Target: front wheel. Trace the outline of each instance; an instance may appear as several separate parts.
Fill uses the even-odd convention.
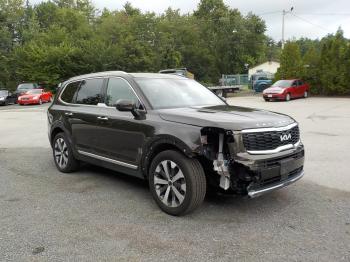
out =
[[[39,100],[39,105],[43,105],[41,104],[43,103],[41,97]]]
[[[285,98],[285,101],[290,101],[291,97],[289,93],[288,93]]]
[[[306,90],[304,93],[304,98],[307,98],[308,96],[308,92]]]
[[[171,150],[167,150],[158,154],[152,162],[149,174],[149,184],[150,190],[154,199],[160,208],[165,212],[171,215],[179,216],[190,212],[197,208],[203,201],[206,193],[206,179],[203,168],[198,160],[188,158],[179,152]]]

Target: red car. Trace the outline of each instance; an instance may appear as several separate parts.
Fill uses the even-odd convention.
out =
[[[308,97],[309,91],[309,85],[301,80],[299,79],[293,79],[289,80],[280,80],[276,82],[271,86],[263,91],[263,97],[265,101],[274,100],[283,100],[288,101],[294,98],[304,97],[304,98]]]
[[[52,100],[52,94],[53,93],[44,91],[44,89],[34,89],[27,91],[25,94],[18,97],[18,104],[22,105],[33,104],[41,104],[44,102],[51,102]]]

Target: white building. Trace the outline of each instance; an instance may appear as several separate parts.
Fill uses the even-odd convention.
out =
[[[280,67],[280,63],[275,61],[268,61],[266,62],[256,66],[249,69],[248,73],[250,78],[251,75],[261,71],[266,72],[273,74],[275,74],[276,73],[278,68]]]

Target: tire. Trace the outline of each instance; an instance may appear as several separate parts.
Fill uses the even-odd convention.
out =
[[[191,159],[176,151],[172,150],[168,150],[160,153],[153,160],[149,171],[149,185],[152,196],[160,208],[162,210],[170,215],[179,216],[190,212],[194,210],[203,202],[206,192],[206,177],[202,166],[197,159]],[[166,172],[165,169],[170,170],[170,172]]]
[[[308,93],[309,92],[305,91],[303,97],[306,98],[308,97]]]
[[[269,102],[270,100],[268,98],[264,98],[265,102]]]
[[[287,93],[285,99],[285,101],[290,101],[291,99],[290,93]]]
[[[53,154],[54,161],[56,166],[59,171],[64,173],[68,173],[76,171],[79,167],[79,163],[75,158],[71,147],[65,134],[63,133],[58,133],[55,137],[52,144]]]
[[[43,103],[41,97],[39,100],[39,105],[42,105]]]

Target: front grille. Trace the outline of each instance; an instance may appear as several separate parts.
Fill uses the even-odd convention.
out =
[[[292,144],[296,144],[300,138],[299,129],[298,125],[291,128],[292,129],[281,131],[271,131],[261,132],[243,133],[243,143],[247,151],[255,151],[272,150],[284,145]],[[281,137],[288,138],[283,140]]]

